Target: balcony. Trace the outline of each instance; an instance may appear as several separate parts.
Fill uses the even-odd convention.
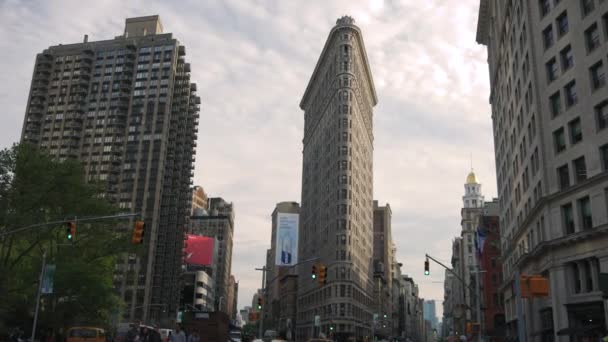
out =
[[[44,101],[43,101],[39,99],[33,99],[30,103],[30,107],[43,108],[44,106]]]
[[[32,98],[45,98],[47,94],[46,90],[36,89],[34,89],[31,94]]]
[[[187,53],[186,52],[185,46],[181,45],[178,48],[178,54],[179,56],[183,56]]]
[[[52,66],[50,62],[46,61],[42,61],[37,64],[37,69],[40,70],[47,70],[51,69]]]

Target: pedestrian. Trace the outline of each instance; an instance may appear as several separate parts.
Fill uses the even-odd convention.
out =
[[[187,341],[188,342],[199,342],[200,340],[200,338],[197,332],[193,332],[188,336]]]
[[[181,326],[178,324],[176,327],[175,331],[172,335],[171,333],[171,338],[170,342],[187,342],[186,339],[186,337],[184,331],[181,330]]]
[[[150,332],[148,328],[149,327],[144,326],[141,330],[140,334],[139,339],[140,342],[150,342]]]

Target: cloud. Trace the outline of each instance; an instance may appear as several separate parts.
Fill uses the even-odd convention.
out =
[[[122,33],[125,17],[159,14],[166,30],[187,46],[187,59],[192,65],[192,79],[197,82],[202,105],[194,182],[203,186],[211,196],[220,196],[236,204],[236,223],[233,272],[240,281],[239,308],[249,303],[261,280],[254,268],[263,265],[270,240],[270,215],[277,201],[300,201],[302,157],[303,114],[298,105],[330,30],[338,17],[351,13],[362,29],[379,99],[374,115],[374,197],[382,203],[390,202],[393,212],[393,234],[404,270],[419,282],[422,296],[438,299],[443,297],[442,285],[421,277],[424,252],[449,260],[453,235],[458,235],[464,181],[470,167],[470,154],[487,198],[496,193],[486,57],[485,49],[474,42],[478,1],[411,0],[311,1],[305,3],[292,1],[121,1],[115,0],[90,3],[83,7],[80,1],[26,1],[8,0],[0,3],[0,49],[5,52],[2,67],[4,81],[0,85],[0,104],[3,109],[0,146],[8,146],[19,139],[35,55],[52,44],[79,42],[86,33],[90,40],[110,39]],[[433,268],[432,281],[441,281],[444,272]]]

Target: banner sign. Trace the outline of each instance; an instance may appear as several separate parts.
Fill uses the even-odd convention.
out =
[[[275,265],[280,266],[291,266],[297,264],[298,254],[298,241],[299,219],[299,214],[287,213],[278,213],[277,218]]]

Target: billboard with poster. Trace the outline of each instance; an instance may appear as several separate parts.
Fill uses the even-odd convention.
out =
[[[278,266],[294,266],[298,261],[298,240],[299,214],[289,213],[277,213],[277,220],[275,264]]]
[[[188,234],[186,240],[184,243],[185,261],[187,264],[205,266],[212,266],[213,262],[214,248],[215,238],[203,236]]]

